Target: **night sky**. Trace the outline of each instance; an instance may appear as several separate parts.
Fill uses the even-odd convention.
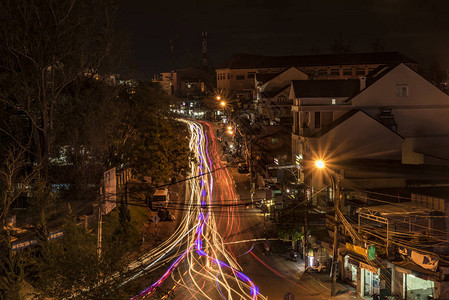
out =
[[[377,38],[387,51],[398,51],[416,60],[426,68],[434,55],[444,68],[449,68],[449,1],[443,0],[434,1],[422,0],[239,0],[194,0],[186,1],[125,0],[119,12],[119,27],[131,35],[133,53],[131,63],[135,70],[134,76],[139,79],[151,79],[154,73],[169,71],[171,65],[169,39],[174,41],[175,66],[200,65],[201,51],[201,31],[208,31],[208,49],[210,64],[218,66],[234,53],[250,53],[268,55],[303,55],[312,54],[313,45],[318,47],[321,54],[330,53],[331,44],[341,33],[344,40],[349,43],[353,52],[371,52],[373,43]]]

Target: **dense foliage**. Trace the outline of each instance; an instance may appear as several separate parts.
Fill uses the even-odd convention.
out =
[[[0,236],[0,295],[13,299],[22,297],[23,283],[27,281],[38,294],[59,298],[78,292],[89,300],[103,294],[99,289],[88,289],[120,269],[121,257],[135,246],[139,236],[138,229],[132,226],[123,198],[119,196],[118,212],[111,214],[118,220],[109,237],[105,238],[102,259],[98,259],[95,227],[85,228],[77,225],[79,212],[91,207],[98,199],[104,171],[114,167],[118,169],[131,168],[134,175],[149,182],[151,188],[186,173],[190,157],[186,128],[171,115],[169,110],[171,99],[164,94],[160,87],[151,83],[132,80],[120,82],[116,73],[126,52],[126,41],[113,27],[117,5],[115,0],[46,0],[18,1],[6,0],[0,2]],[[35,230],[29,233],[39,240],[39,246],[16,254],[11,251],[10,230],[4,226],[21,197],[21,206],[27,210],[19,216],[19,224],[35,225]],[[49,228],[60,227],[63,223],[64,237],[57,241],[48,242]]]

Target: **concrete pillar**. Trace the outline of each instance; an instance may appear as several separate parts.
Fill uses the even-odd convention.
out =
[[[362,273],[363,269],[361,269],[358,265],[357,269],[357,273],[356,290],[356,296],[360,296],[363,297],[363,275]]]

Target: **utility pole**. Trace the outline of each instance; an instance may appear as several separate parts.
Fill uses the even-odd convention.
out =
[[[101,191],[101,199],[99,204],[98,205],[98,221],[97,240],[97,252],[98,258],[100,261],[101,257],[102,239],[102,211],[103,199],[103,195]]]
[[[338,261],[338,215],[340,195],[339,191],[340,179],[340,173],[338,173],[337,183],[335,183],[331,173],[330,176],[332,182],[333,194],[332,192],[334,203],[334,235],[333,248],[332,271],[331,295],[333,298],[336,293],[336,280]]]
[[[304,216],[304,247],[303,245],[304,252],[303,256],[304,258],[305,270],[308,266],[308,226],[307,222],[308,206],[306,201],[306,204]]]
[[[250,134],[250,186],[251,198],[251,202],[253,202],[253,198],[255,190],[255,183],[253,179],[253,174],[254,170],[253,165],[253,153],[252,148],[253,150],[252,143],[252,137]]]

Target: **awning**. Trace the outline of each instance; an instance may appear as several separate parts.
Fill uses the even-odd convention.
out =
[[[358,254],[347,250],[345,255],[349,256],[348,262],[354,265],[375,273],[377,273],[377,270],[379,267],[377,263],[373,261],[366,260],[364,256]]]
[[[415,276],[426,280],[439,281],[439,272],[433,272],[429,270],[427,270],[412,262],[410,261],[404,260],[402,261],[394,261],[390,262],[393,263],[396,267],[396,271],[407,274],[413,275]]]

